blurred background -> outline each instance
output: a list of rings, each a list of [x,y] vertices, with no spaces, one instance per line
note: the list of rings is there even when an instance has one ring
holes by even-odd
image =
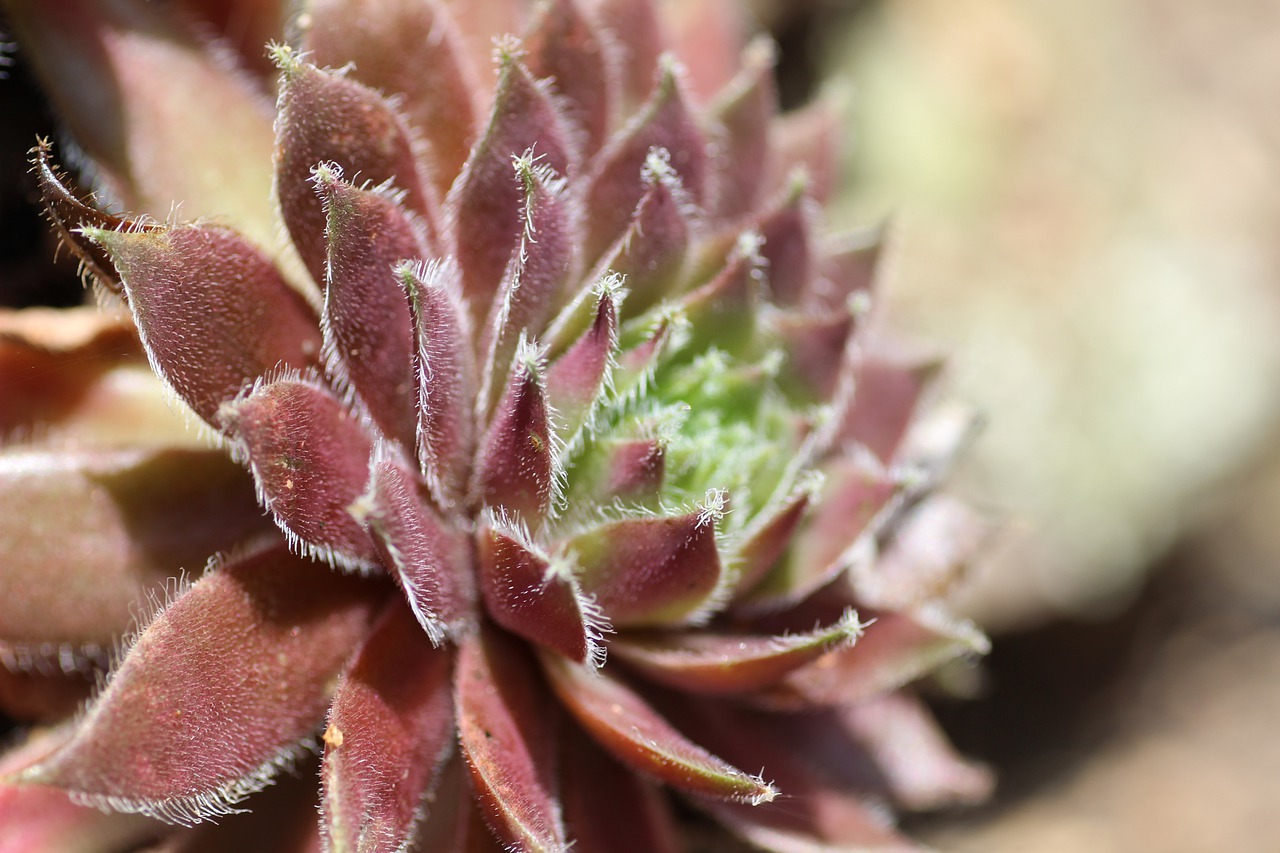
[[[892,246],[882,285],[890,321],[951,353],[944,394],[976,404],[988,423],[955,477],[954,487],[1002,523],[986,560],[973,568],[965,609],[996,636],[972,701],[939,704],[949,730],[965,750],[992,763],[1002,780],[994,803],[977,812],[928,818],[915,829],[947,851],[1275,851],[1280,845],[1280,582],[1280,4],[1270,0],[875,0],[847,2],[757,2],[782,45],[784,96],[803,100],[813,84],[846,109],[849,153],[835,225],[889,221]]]

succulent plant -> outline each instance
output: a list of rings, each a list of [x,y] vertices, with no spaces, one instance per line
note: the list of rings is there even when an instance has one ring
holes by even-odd
[[[450,3],[421,0],[313,0],[270,54],[279,74],[273,133],[263,95],[274,81],[240,62],[202,4],[9,4],[11,24],[66,118],[100,200],[86,203],[41,143],[33,161],[51,219],[100,292],[102,308],[2,316],[0,447],[0,652],[8,713],[46,723],[3,761],[0,819],[30,850],[227,849],[238,831],[273,850],[679,850],[684,826],[709,819],[757,848],[782,851],[913,849],[891,826],[891,807],[924,808],[983,796],[987,775],[954,754],[907,685],[944,662],[984,647],[976,628],[946,615],[945,600],[981,524],[960,503],[932,494],[965,423],[947,408],[920,419],[916,410],[936,365],[865,331],[878,243],[873,234],[830,240],[819,235],[815,209],[829,191],[838,129],[822,105],[775,119],[771,45],[761,38],[742,48],[731,3],[656,4],[634,0]],[[67,715],[85,674],[109,669],[81,714]],[[305,783],[318,760],[321,820]]]

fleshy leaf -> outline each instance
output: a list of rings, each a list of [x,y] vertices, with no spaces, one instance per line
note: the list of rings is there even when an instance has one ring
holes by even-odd
[[[384,565],[393,573],[422,629],[434,644],[439,645],[449,636],[460,631],[472,621],[472,603],[475,597],[470,554],[465,542],[426,504],[414,478],[390,453],[376,453],[370,468],[368,491],[349,510],[370,528]]]
[[[0,835],[0,853],[33,853],[37,851],[55,851],[59,853],[97,853],[105,849],[130,849],[163,833],[166,828],[143,816],[107,813],[89,806],[73,803],[66,791],[45,786],[25,785],[0,782],[0,825],[5,829]],[[71,726],[32,732],[23,743],[9,750],[0,761],[0,776],[8,777],[43,759],[67,742]]]
[[[879,613],[855,646],[830,652],[817,662],[794,672],[774,685],[758,692],[752,698],[764,707],[793,710],[821,707],[844,706],[897,689],[946,662],[968,654],[982,654],[989,649],[989,641],[971,623],[953,620],[931,609],[914,613]]]
[[[612,45],[604,42],[594,23],[579,7],[577,0],[542,0],[535,8],[531,29],[524,39],[529,70],[536,78],[550,78],[567,117],[584,131],[582,156],[589,156],[602,146],[608,132],[617,95],[614,69],[610,62]]]
[[[451,261],[423,266],[402,266],[397,273],[409,298],[415,333],[415,367],[418,383],[417,448],[422,473],[438,505],[446,512],[460,511],[466,485],[465,479],[474,448],[473,408],[475,401],[471,395],[476,373],[473,349],[465,331],[465,318],[456,288],[458,269]]]
[[[763,240],[760,252],[768,268],[769,285],[773,301],[780,306],[789,307],[799,304],[810,289],[810,283],[814,273],[814,263],[810,221],[814,214],[812,202],[806,193],[806,183],[799,182],[792,185],[785,196],[777,206],[763,216],[757,227]]]
[[[556,460],[541,360],[536,350],[522,340],[522,346],[515,359],[505,393],[499,402],[477,456],[474,487],[479,499],[487,506],[505,509],[516,514],[530,524],[540,520],[551,506],[556,488]]]
[[[624,683],[602,671],[595,671],[545,653],[542,660],[551,685],[562,703],[586,731],[607,751],[625,765],[684,791],[708,797],[760,805],[772,801],[778,793],[773,786],[730,765],[683,736]]]
[[[659,58],[663,49],[663,36],[653,0],[594,0],[594,11],[602,29],[611,39],[610,49],[616,52],[620,79],[620,96],[627,114],[649,98],[658,72]]]
[[[842,444],[853,442],[866,446],[884,463],[892,462],[906,437],[924,395],[942,368],[938,359],[920,358],[904,355],[871,352],[862,354],[854,366],[854,389],[851,400],[841,415],[836,440]]]
[[[837,185],[841,134],[846,126],[831,98],[821,97],[812,103],[782,116],[775,121],[772,134],[774,152],[772,185],[780,190],[791,181],[798,169],[807,177],[810,193],[817,202],[825,205],[830,199]]]
[[[484,329],[488,307],[496,301],[510,257],[520,248],[523,204],[528,189],[512,170],[512,161],[531,151],[538,163],[563,176],[575,158],[563,120],[544,85],[535,80],[523,62],[509,50],[503,50],[496,97],[488,124],[448,195],[447,211],[452,249],[462,271],[462,293],[470,308],[473,328]]]
[[[437,193],[443,196],[468,157],[476,120],[472,91],[477,87],[453,17],[439,3],[420,0],[314,0],[309,6],[310,24],[303,46],[317,66],[337,68],[352,62],[352,78],[385,94],[397,97],[403,119],[426,144],[423,154]]]
[[[665,799],[657,787],[606,755],[586,737],[564,738],[561,775],[563,782],[561,797],[570,834],[577,853],[677,853],[683,849],[675,820]]]
[[[742,4],[733,0],[703,0],[696,3],[661,3],[660,7],[664,13],[671,44],[680,60],[687,68],[690,91],[703,102],[709,101],[729,86],[738,67],[740,47],[746,42],[746,23]]]
[[[558,413],[557,431],[567,443],[588,422],[594,408],[609,388],[614,356],[617,348],[619,293],[617,288],[606,286],[599,289],[595,321],[573,345],[551,365],[547,377],[547,394],[552,409]]]
[[[678,633],[664,632],[647,634],[632,632],[611,642],[611,648],[617,657],[645,676],[659,683],[689,692],[711,695],[734,694],[761,688],[810,663],[837,647],[853,645],[866,626],[859,621],[856,613],[849,612],[838,623],[805,633],[765,636],[714,634],[703,631]]]
[[[251,392],[222,406],[217,419],[230,438],[236,455],[248,465],[258,488],[260,501],[271,513],[295,550],[347,569],[369,569],[378,563],[371,537],[346,509],[364,492],[373,440],[364,424],[350,414],[341,402],[322,386],[309,381],[287,378],[256,385]]]
[[[388,607],[339,681],[323,738],[326,746],[322,770],[325,834],[334,853],[401,850],[406,847],[427,807],[425,800],[455,740],[451,688],[451,653],[434,648],[407,607],[396,601]]]
[[[491,517],[478,533],[479,578],[488,614],[500,625],[523,638],[540,644],[576,662],[600,666],[603,662],[604,650],[600,643],[604,626],[592,602],[585,598],[568,568],[539,550],[518,527]]]
[[[764,177],[770,166],[770,127],[778,105],[774,82],[775,46],[766,38],[759,38],[751,43],[744,52],[741,71],[725,93],[712,108],[711,115],[719,124],[716,170],[720,177],[716,184],[717,191],[713,211],[719,220],[735,220],[743,217],[755,209],[765,187]]]
[[[350,387],[363,402],[383,433],[409,450],[415,446],[416,416],[412,392],[414,343],[409,304],[393,272],[401,261],[425,258],[426,247],[415,225],[393,198],[379,192],[359,189],[341,180],[341,173],[331,164],[321,164],[314,173],[315,185],[327,215],[326,236],[328,248],[323,319],[325,367],[340,387]]]
[[[485,819],[507,849],[527,853],[562,853],[569,848],[551,774],[555,751],[548,698],[537,680],[533,663],[525,649],[495,629],[485,627],[460,642],[454,692],[460,742]]]
[[[710,281],[685,295],[680,303],[689,321],[690,345],[696,352],[712,347],[733,354],[746,352],[754,340],[760,317],[760,306],[765,275],[757,236],[751,232],[744,233],[724,266]]]
[[[653,626],[698,621],[716,604],[724,574],[717,549],[715,526],[720,516],[723,496],[712,492],[703,510],[672,517],[644,517],[607,523],[573,538],[568,545],[580,569],[581,583],[614,625],[621,627]]]
[[[321,199],[311,190],[310,179],[316,164],[333,163],[344,173],[372,185],[388,184],[403,192],[403,207],[421,217],[429,230],[436,222],[438,202],[419,173],[409,132],[402,119],[380,94],[354,80],[311,66],[286,47],[276,47],[273,53],[283,73],[276,125],[276,191],[286,227],[315,283],[326,281],[326,214]]]
[[[184,218],[214,217],[246,235],[256,246],[269,250],[277,245],[278,223],[267,193],[271,183],[271,100],[246,75],[230,72],[236,61],[225,49],[202,37],[184,16],[142,0],[120,0],[109,4],[80,0],[54,3],[6,3],[7,19],[76,141],[95,166],[102,187],[109,199],[132,211],[162,219],[180,202]]]
[[[848,344],[855,327],[855,315],[843,308],[816,314],[792,312],[779,312],[774,319],[773,327],[779,338],[786,356],[781,369],[782,385],[792,399],[805,403],[826,402],[833,398],[839,389],[842,370],[849,366]]]
[[[65,788],[80,800],[119,811],[138,812],[185,824],[236,811],[234,805],[263,786],[302,753],[301,742],[314,731],[328,703],[331,684],[351,649],[367,629],[371,603],[381,588],[354,577],[324,571],[276,546],[226,562],[179,595],[137,638],[66,746],[23,774],[20,779]]]
[[[871,305],[879,262],[884,250],[885,233],[881,227],[848,234],[825,241],[821,247],[823,255],[818,268],[819,275],[815,278],[811,301],[828,308],[850,307],[865,310]]]
[[[791,542],[815,497],[815,489],[805,488],[799,490],[778,505],[761,511],[743,535],[742,542],[738,547],[735,565],[737,572],[736,588],[741,591],[749,591],[772,569]]]
[[[0,644],[0,713],[17,722],[45,722],[69,719],[90,696],[94,683],[91,676],[99,671],[85,662],[84,671],[52,672],[35,669],[16,671],[10,670],[6,664],[18,662],[7,658],[14,657],[12,650]]]
[[[139,601],[182,568],[197,569],[213,551],[231,548],[270,531],[253,499],[252,488],[243,473],[219,452],[187,450],[61,450],[56,452],[11,450],[0,455],[0,540],[5,543],[5,569],[0,576],[0,653],[13,658],[10,664],[18,668],[75,668],[85,659],[102,663],[116,638],[128,628]]]
[[[270,260],[236,233],[217,226],[185,225],[162,231],[144,232],[85,231],[88,236],[108,250],[119,273],[147,353],[158,375],[205,421],[215,425],[218,406],[236,396],[243,388],[279,366],[304,368],[318,362],[320,338],[316,317],[302,297],[287,284]]]
[[[692,203],[702,205],[709,199],[711,178],[706,139],[692,117],[678,72],[670,59],[662,65],[658,85],[644,108],[626,128],[612,138],[594,159],[587,176],[584,206],[592,214],[585,224],[587,232],[585,253],[588,261],[596,260],[625,232],[632,214],[648,188],[642,174],[651,150],[662,149],[668,152],[671,168],[679,175]]]

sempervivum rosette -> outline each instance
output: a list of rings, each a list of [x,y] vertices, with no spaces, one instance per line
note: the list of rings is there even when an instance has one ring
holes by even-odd
[[[963,507],[929,494],[958,434],[948,414],[917,424],[916,407],[934,366],[863,335],[877,244],[819,236],[814,211],[829,189],[835,130],[820,108],[775,120],[771,45],[758,39],[738,55],[723,3],[659,9],[638,1],[449,4],[422,0],[314,0],[298,19],[294,48],[278,45],[273,209],[217,209],[227,198],[268,199],[259,164],[220,163],[213,179],[183,172],[170,184],[205,186],[195,222],[109,214],[80,200],[40,147],[36,167],[53,220],[110,302],[125,305],[137,336],[102,318],[59,347],[39,323],[12,322],[3,370],[63,370],[65,388],[3,401],[17,425],[44,423],[3,451],[6,568],[0,649],[55,715],[66,705],[62,672],[94,669],[127,626],[128,602],[154,598],[83,713],[11,754],[0,812],[75,849],[123,849],[153,835],[184,851],[246,826],[271,827],[277,849],[667,851],[683,844],[667,790],[754,845],[775,851],[910,849],[887,820],[892,803],[921,808],[982,795],[986,776],[953,755],[905,684],[985,642],[973,628],[946,616],[943,602],[978,527]],[[122,123],[179,110],[190,79],[208,80],[223,107],[252,83],[215,35],[190,35],[186,8],[126,2],[10,11],[56,96],[75,102],[57,74],[62,40],[97,39],[87,61],[121,76]],[[83,399],[137,400],[116,375],[142,357],[201,435],[138,441]],[[126,153],[113,155],[93,121],[81,141],[104,191],[153,201],[170,180],[150,170],[191,132],[157,122],[169,148],[144,155],[141,132],[116,127]],[[294,785],[256,794],[319,749],[320,823]],[[133,58],[173,71],[168,99],[127,89]],[[94,346],[111,353],[90,376],[76,366]],[[155,584],[213,552],[204,574]],[[250,126],[253,118],[215,115],[206,128]],[[166,833],[139,814],[195,828]]]

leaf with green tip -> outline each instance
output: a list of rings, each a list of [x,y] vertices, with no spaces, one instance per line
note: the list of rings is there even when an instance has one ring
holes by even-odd
[[[658,787],[617,762],[584,737],[569,737],[564,739],[561,761],[562,791],[561,796],[568,828],[576,853],[677,853],[683,849],[680,833],[670,807]]]
[[[63,787],[85,802],[188,824],[231,812],[240,800],[270,783],[271,778],[301,753],[300,743],[314,731],[328,704],[332,682],[353,646],[366,631],[373,603],[384,588],[354,577],[318,570],[312,562],[289,555],[281,544],[231,560],[207,574],[169,605],[137,638],[66,746],[23,773],[22,780]]]
[[[866,627],[851,610],[838,623],[804,633],[767,636],[715,634],[704,632],[655,632],[647,634],[630,633],[613,641],[610,646],[615,656],[649,679],[684,691],[708,695],[731,695],[760,689],[817,660],[835,648],[853,645]]]
[[[314,184],[326,212],[327,257],[323,319],[325,368],[339,387],[352,389],[385,435],[411,452],[415,445],[416,415],[413,398],[413,359],[415,348],[409,303],[393,272],[401,261],[423,259],[427,253],[424,235],[393,197],[381,192],[359,189],[342,180],[340,171],[331,164],[321,164],[314,173]]]
[[[479,632],[461,640],[455,677],[455,705],[462,753],[467,760],[473,785],[485,821],[507,849],[524,853],[563,853],[569,849],[552,775],[556,747],[550,716],[552,707],[543,687],[536,679],[535,665],[525,648],[496,629],[482,626]]]
[[[592,213],[586,224],[585,256],[589,262],[599,258],[625,233],[632,215],[648,189],[643,174],[651,150],[662,149],[668,152],[670,166],[679,176],[691,202],[701,206],[710,198],[712,178],[706,139],[694,120],[678,72],[670,60],[662,65],[658,85],[642,111],[625,129],[613,137],[593,160],[586,178],[584,207]]]
[[[278,47],[274,53],[283,73],[276,126],[276,192],[287,229],[315,283],[325,282],[327,265],[326,216],[323,202],[312,189],[310,178],[318,163],[334,163],[343,173],[370,185],[388,184],[403,192],[403,207],[421,217],[429,231],[438,222],[437,201],[419,172],[409,131],[403,120],[382,95],[355,80],[314,67],[286,48]]]
[[[0,573],[0,653],[29,659],[26,667],[75,667],[82,656],[100,663],[117,638],[129,628],[135,610],[144,597],[182,569],[197,570],[211,552],[233,548],[272,530],[264,522],[245,475],[220,452],[200,450],[14,450],[0,454],[0,541],[5,542],[5,570]]]
[[[417,448],[421,470],[436,502],[444,512],[460,512],[475,441],[473,416],[476,369],[473,350],[465,330],[465,317],[457,291],[459,269],[450,260],[422,266],[402,266],[397,273],[409,298],[415,334],[415,370],[418,382]]]
[[[187,17],[143,0],[119,0],[106,4],[87,0],[61,0],[55,3],[6,2],[7,20],[80,149],[87,154],[109,199],[125,208],[163,220],[180,203],[185,218],[214,217],[242,233],[265,251],[277,246],[278,221],[267,193],[271,185],[272,105],[268,96],[245,75],[228,72],[237,62],[226,50],[203,36]]]
[[[462,294],[470,309],[473,328],[483,329],[492,304],[500,298],[500,290],[511,256],[520,249],[523,220],[521,212],[527,190],[518,173],[513,176],[512,161],[532,151],[539,164],[563,176],[576,159],[564,121],[546,86],[535,80],[523,62],[509,52],[502,52],[497,92],[487,127],[473,148],[467,162],[450,191],[447,202],[450,254],[457,258],[462,274]]]
[[[232,441],[235,454],[249,466],[263,503],[296,550],[346,569],[368,569],[378,565],[374,545],[364,528],[348,513],[348,507],[364,492],[374,440],[368,431],[325,386],[299,378],[289,378],[258,384],[252,391],[220,407],[219,423]]]
[[[618,342],[618,292],[606,289],[599,292],[595,321],[572,346],[551,365],[547,375],[547,393],[550,407],[558,413],[557,431],[566,444],[588,423],[593,412],[611,386],[610,379]]]
[[[444,522],[426,502],[413,475],[384,448],[380,448],[371,462],[367,492],[351,507],[351,512],[369,527],[383,563],[394,575],[423,631],[437,646],[470,625],[475,595],[472,563],[468,546],[461,534]]]
[[[303,47],[317,66],[338,68],[350,62],[352,78],[397,99],[404,120],[426,144],[423,154],[435,192],[443,197],[466,160],[476,128],[475,79],[453,16],[438,3],[419,0],[313,0],[308,9],[311,24],[305,33]]]
[[[15,784],[10,781],[13,775],[43,759],[66,743],[71,733],[71,726],[55,729],[35,730],[20,744],[10,749],[0,760],[0,794],[0,825],[5,829],[0,835],[0,853],[32,853],[36,851],[55,851],[59,853],[98,853],[105,849],[131,849],[166,832],[166,827],[142,816],[107,813],[93,807],[72,802],[66,791],[46,786]]]
[[[719,177],[715,183],[717,193],[710,211],[720,222],[742,219],[756,208],[766,188],[762,176],[767,175],[771,165],[770,129],[779,106],[773,74],[777,51],[772,41],[763,36],[751,42],[743,53],[740,72],[709,112],[717,124],[717,153],[715,167]]]
[[[772,801],[778,792],[760,777],[747,774],[710,753],[678,732],[637,694],[622,682],[603,671],[595,671],[552,655],[543,654],[543,667],[557,696],[582,727],[608,752],[628,767],[686,792],[717,799],[760,804]]]
[[[532,25],[524,38],[528,68],[537,78],[550,78],[568,119],[582,129],[584,135],[581,156],[589,156],[601,147],[609,130],[617,96],[616,70],[610,61],[612,44],[604,42],[593,21],[579,7],[577,0],[544,0],[534,8]]]
[[[474,492],[485,505],[508,510],[530,524],[540,521],[553,504],[556,487],[556,458],[542,367],[536,351],[526,343],[516,357],[506,390],[498,404],[487,432],[480,445],[475,468]]]
[[[606,628],[593,603],[584,597],[571,573],[537,548],[519,528],[498,518],[490,517],[478,532],[479,581],[489,616],[506,629],[530,641],[538,643],[578,663],[602,664],[605,653],[600,641]]]
[[[455,741],[451,687],[451,652],[434,648],[413,615],[401,602],[389,604],[338,683],[324,736],[325,750],[322,768],[324,833],[334,853],[403,850],[412,839],[418,823],[429,808],[425,802]]]
[[[303,368],[316,364],[321,344],[316,316],[300,295],[289,286],[270,260],[235,232],[216,226],[187,225],[153,232],[85,231],[89,237],[107,249],[119,273],[146,352],[159,376],[205,421],[215,425],[219,405],[235,397],[243,388],[279,366]]]
[[[709,606],[713,606],[724,578],[716,540],[717,510],[709,504],[707,509],[671,517],[643,517],[606,523],[572,538],[567,547],[574,556],[584,590],[594,596],[603,613],[618,627],[674,625],[702,618]]]

